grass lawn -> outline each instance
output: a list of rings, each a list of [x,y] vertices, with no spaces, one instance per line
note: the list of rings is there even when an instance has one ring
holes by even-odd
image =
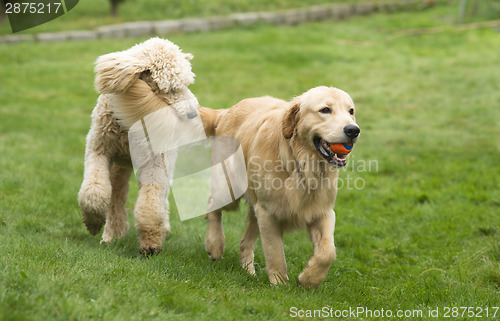
[[[336,3],[377,2],[382,2],[383,0],[282,0],[275,1],[261,0],[205,0],[201,1],[189,0],[139,0],[127,0],[119,5],[119,14],[116,18],[110,15],[110,0],[81,0],[76,7],[64,15],[50,22],[20,33],[35,33],[51,31],[60,31],[77,29],[88,29],[100,26],[125,22],[146,20],[148,21],[224,15],[241,12],[281,10]],[[0,34],[12,34],[11,28],[7,20],[0,26]]]
[[[446,307],[481,307],[483,319],[500,305],[500,80],[500,34],[488,28],[456,33],[451,25],[438,35],[395,37],[398,30],[450,24],[456,16],[455,8],[437,8],[425,12],[363,17],[339,23],[324,22],[291,27],[262,27],[202,34],[179,35],[169,38],[194,55],[193,66],[198,78],[192,89],[204,107],[225,108],[246,97],[270,95],[288,99],[318,85],[334,85],[349,92],[357,105],[358,120],[362,133],[347,170],[341,173],[344,183],[336,202],[337,223],[336,230],[337,258],[321,288],[309,291],[301,288],[296,280],[313,250],[304,230],[284,237],[291,284],[277,287],[268,284],[260,241],[256,251],[257,277],[248,277],[238,265],[239,240],[244,230],[244,211],[225,214],[226,252],[222,261],[210,262],[204,250],[205,221],[200,217],[181,223],[174,205],[171,216],[172,232],[161,254],[146,259],[139,256],[137,234],[133,226],[133,209],[137,188],[133,182],[127,207],[132,228],[126,237],[109,245],[99,245],[100,237],[89,235],[82,222],[76,198],[82,180],[85,139],[97,95],[93,88],[93,63],[98,55],[127,48],[145,38],[48,44],[44,43],[0,46],[0,308],[0,320],[99,320],[290,319],[290,309],[355,309],[362,306],[372,310],[422,310],[425,317],[430,309],[438,309],[442,320]],[[364,167],[371,160],[372,168]]]

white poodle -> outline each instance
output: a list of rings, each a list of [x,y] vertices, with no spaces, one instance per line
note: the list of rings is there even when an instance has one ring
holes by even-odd
[[[101,95],[92,114],[92,123],[87,138],[84,178],[78,197],[79,204],[82,210],[84,223],[91,234],[98,234],[104,224],[104,230],[101,242],[109,242],[115,237],[119,238],[125,235],[129,227],[125,206],[128,190],[128,183],[132,170],[128,136],[128,131],[135,122],[160,109],[170,123],[196,117],[199,104],[187,87],[195,81],[190,62],[193,56],[182,52],[178,46],[167,40],[156,38],[152,38],[127,50],[103,55],[97,59],[95,70],[96,74],[95,87]],[[160,252],[165,235],[170,232],[167,197],[169,184],[156,180],[144,180],[139,177],[139,193],[135,208],[135,225],[139,233],[140,253]],[[169,172],[173,170],[173,164],[163,164]],[[139,175],[147,175],[147,169]]]

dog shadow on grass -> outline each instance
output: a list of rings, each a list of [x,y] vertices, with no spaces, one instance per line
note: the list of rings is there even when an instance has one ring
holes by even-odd
[[[265,260],[259,241],[255,251],[255,264],[256,276],[249,275],[241,266],[239,260],[239,238],[243,234],[245,221],[242,213],[228,213],[225,218],[226,232],[226,246],[223,257],[216,261],[210,259],[205,249],[204,241],[206,229],[206,222],[202,216],[188,221],[181,222],[175,211],[171,217],[172,231],[164,240],[163,250],[159,253],[150,255],[139,254],[138,234],[133,224],[132,213],[129,213],[130,230],[122,239],[115,239],[109,243],[101,243],[102,230],[98,235],[90,235],[81,221],[72,223],[53,235],[63,242],[69,242],[69,248],[75,247],[81,250],[95,252],[97,256],[104,255],[114,259],[135,262],[140,265],[144,265],[154,273],[168,274],[178,280],[187,280],[205,282],[204,279],[209,279],[216,286],[229,282],[237,286],[258,285],[265,285],[270,284],[265,269]],[[308,251],[302,247],[296,247],[297,239],[290,243],[295,244],[294,248],[285,246],[289,268],[290,284],[294,289],[298,284],[296,278],[306,263],[307,256],[304,256],[297,252]]]

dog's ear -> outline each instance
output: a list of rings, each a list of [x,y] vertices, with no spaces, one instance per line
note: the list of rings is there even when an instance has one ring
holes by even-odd
[[[292,137],[295,130],[296,125],[298,121],[298,113],[300,109],[300,104],[299,102],[295,102],[292,106],[292,107],[287,110],[282,120],[282,127],[283,135],[285,139],[289,139]]]
[[[102,94],[107,94],[114,93],[116,94],[125,92],[139,77],[140,73],[146,70],[146,66],[143,65],[139,59],[125,51],[107,54],[99,57],[96,62],[95,70],[96,74],[95,83],[95,87],[98,92]]]

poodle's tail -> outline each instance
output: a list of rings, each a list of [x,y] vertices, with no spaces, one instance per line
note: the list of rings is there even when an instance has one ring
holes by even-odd
[[[207,137],[214,136],[216,136],[216,129],[220,118],[222,114],[226,112],[226,110],[216,110],[204,107],[200,107],[199,110],[200,115],[204,128]]]

